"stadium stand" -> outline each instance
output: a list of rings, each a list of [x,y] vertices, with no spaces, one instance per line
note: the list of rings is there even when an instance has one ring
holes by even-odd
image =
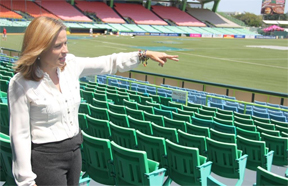
[[[126,22],[115,12],[115,11],[103,2],[99,2],[81,1],[76,1],[76,6],[82,10],[83,12],[90,13],[94,13],[95,16],[97,16],[97,18],[101,19],[102,22],[107,23],[117,23],[121,24]]]
[[[18,1],[13,1],[13,4],[11,4],[11,1],[1,1],[1,4],[11,10],[17,11],[21,11],[18,13],[20,13],[25,17],[29,16],[28,19],[31,15],[31,17],[36,17],[43,16],[52,17],[58,19],[58,17],[52,14],[41,7],[41,4],[35,4],[35,3],[31,1],[17,0]]]
[[[65,21],[71,21],[88,22],[93,22],[93,21],[84,15],[74,7],[70,4],[65,1],[51,1],[43,0],[45,1],[41,1],[41,2],[41,6],[43,7],[58,17]],[[40,3],[36,2],[39,6],[40,4]]]
[[[205,23],[211,24],[212,26],[219,27],[231,27],[236,28],[240,27],[240,26],[229,20],[207,9],[201,9],[191,8],[187,8],[187,13],[188,13],[198,19]]]
[[[137,24],[150,25],[168,25],[167,23],[162,20],[154,14],[141,5],[139,4],[118,3],[114,3],[115,7],[115,10],[124,17],[125,20],[129,19],[133,20],[133,22]]]
[[[188,14],[175,7],[156,6],[152,6],[152,11],[156,14],[161,17],[165,20],[172,22],[179,26],[192,26],[205,27],[206,25]]]
[[[8,9],[3,6],[1,6],[3,2],[0,2],[0,18],[9,18],[18,19],[22,19],[22,16]]]

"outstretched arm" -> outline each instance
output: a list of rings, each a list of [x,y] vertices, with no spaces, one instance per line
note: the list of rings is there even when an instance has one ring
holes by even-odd
[[[160,66],[164,67],[162,66],[167,62],[167,58],[168,59],[176,61],[179,61],[178,56],[179,55],[169,55],[163,52],[147,51],[146,52],[146,56],[152,60],[157,62],[159,63],[159,67]]]

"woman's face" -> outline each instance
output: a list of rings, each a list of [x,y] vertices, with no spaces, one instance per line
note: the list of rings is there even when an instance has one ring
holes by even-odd
[[[59,67],[60,68],[64,66],[65,64],[65,59],[67,52],[68,54],[67,41],[67,37],[66,32],[65,30],[61,30],[56,38],[52,43],[52,45],[47,51],[43,52],[40,56],[40,62],[42,67],[47,68],[55,68]]]

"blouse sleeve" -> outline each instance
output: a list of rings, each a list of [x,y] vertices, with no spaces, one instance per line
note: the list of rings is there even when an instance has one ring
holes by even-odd
[[[92,75],[115,74],[117,71],[122,72],[128,71],[135,68],[139,65],[140,61],[139,62],[138,52],[132,52],[128,53],[121,53],[104,56],[98,57],[89,58],[81,57],[77,57],[73,56],[73,61],[77,64],[76,73],[78,75],[81,77],[91,75]]]
[[[10,118],[10,134],[12,154],[12,170],[15,180],[16,184],[19,186],[31,186],[35,184],[34,180],[37,176],[32,172],[31,159],[31,145],[30,122],[30,117],[29,115],[30,105],[26,97],[23,87],[18,82],[11,79],[9,85],[8,96],[9,100]]]

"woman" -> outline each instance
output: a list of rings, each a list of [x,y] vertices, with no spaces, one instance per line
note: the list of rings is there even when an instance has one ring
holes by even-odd
[[[16,65],[15,70],[17,73],[10,81],[8,93],[10,113],[10,128],[11,146],[13,155],[12,166],[13,175],[17,184],[21,186],[44,185],[78,185],[81,168],[81,155],[79,147],[82,142],[82,138],[78,123],[78,110],[80,102],[79,78],[84,76],[102,74],[112,74],[118,71],[123,72],[137,67],[141,62],[145,62],[149,58],[157,62],[162,66],[169,59],[177,61],[178,56],[168,55],[163,53],[148,51],[144,51],[114,54],[95,58],[80,58],[68,53],[67,44],[66,28],[63,23],[52,18],[44,17],[37,17],[28,26],[24,36],[21,56]]]

